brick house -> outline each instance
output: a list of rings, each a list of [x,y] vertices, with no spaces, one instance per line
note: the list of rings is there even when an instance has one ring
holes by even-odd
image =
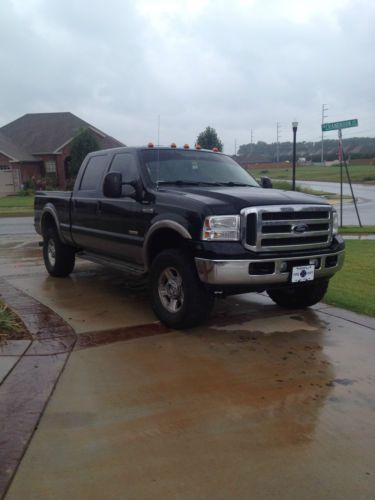
[[[16,184],[22,184],[33,177],[54,180],[60,188],[65,188],[68,176],[68,166],[70,158],[70,144],[78,129],[89,129],[95,137],[101,149],[118,147],[124,144],[101,131],[95,127],[69,112],[58,112],[56,113],[47,113],[27,114],[0,128],[0,171],[11,171]]]

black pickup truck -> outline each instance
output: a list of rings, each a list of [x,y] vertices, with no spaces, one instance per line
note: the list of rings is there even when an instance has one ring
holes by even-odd
[[[81,166],[72,192],[38,192],[35,199],[35,228],[43,236],[43,254],[47,270],[52,276],[65,277],[73,271],[76,255],[98,263],[111,265],[123,271],[149,277],[150,300],[155,313],[164,324],[176,328],[189,328],[203,321],[211,311],[215,296],[265,291],[280,306],[291,308],[308,307],[321,300],[327,289],[329,279],[341,268],[344,258],[344,241],[337,233],[337,214],[333,207],[321,198],[298,193],[270,189],[270,179],[262,178],[261,187],[252,176],[227,155],[197,148],[149,147],[127,147],[98,151],[88,155]]]

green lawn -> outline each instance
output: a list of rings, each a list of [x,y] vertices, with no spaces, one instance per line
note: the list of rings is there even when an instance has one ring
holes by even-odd
[[[343,269],[336,274],[330,281],[329,289],[323,301],[328,304],[371,316],[375,316],[375,241],[370,240],[364,241],[356,241],[346,241],[346,255]]]
[[[324,167],[320,166],[297,166],[296,171],[296,179],[300,180],[340,182],[340,168],[337,166],[328,166]],[[352,181],[358,183],[375,184],[375,165],[353,165],[349,167],[349,171]],[[292,180],[292,167],[290,166],[275,168],[262,168],[258,166],[255,168],[251,167],[248,169],[251,174],[257,178],[266,175],[273,179]],[[345,168],[343,171],[344,176],[344,180],[346,180]]]
[[[344,226],[341,228],[339,228],[339,232],[342,234],[353,234],[364,235],[375,234],[375,226],[371,225],[367,225],[369,226],[361,226],[363,227],[355,226]]]
[[[0,198],[0,216],[28,215],[33,215],[34,196],[5,196]]]

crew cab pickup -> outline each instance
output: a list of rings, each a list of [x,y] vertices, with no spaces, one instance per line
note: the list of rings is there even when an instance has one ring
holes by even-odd
[[[263,178],[260,185],[250,174],[227,155],[209,150],[169,147],[124,147],[90,153],[82,163],[72,192],[37,192],[35,199],[35,228],[43,236],[43,255],[46,268],[51,276],[66,277],[73,271],[76,255],[98,263],[111,265],[125,272],[149,277],[150,302],[158,318],[170,328],[187,328],[199,324],[210,314],[216,296],[266,291],[273,301],[286,308],[301,308],[310,306],[321,300],[327,289],[329,279],[341,268],[344,258],[344,241],[338,234],[336,210],[322,198],[295,192],[270,189],[270,179]]]

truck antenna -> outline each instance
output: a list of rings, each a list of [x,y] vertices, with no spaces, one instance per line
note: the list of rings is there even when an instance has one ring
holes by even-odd
[[[160,114],[158,114],[158,118],[157,137],[157,175],[156,188],[158,191],[159,187],[159,182],[160,162]]]

